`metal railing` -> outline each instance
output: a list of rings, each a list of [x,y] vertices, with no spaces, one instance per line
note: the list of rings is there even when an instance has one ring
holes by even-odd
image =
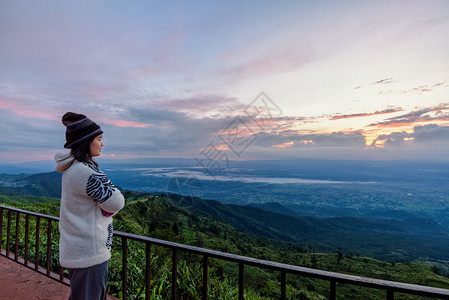
[[[52,234],[53,224],[57,224],[59,222],[59,218],[51,216],[0,205],[0,246],[3,244],[3,233],[6,228],[6,248],[4,249],[0,248],[0,254],[15,261],[44,275],[68,285],[70,284],[69,280],[64,277],[63,268],[59,268],[59,274],[51,270],[52,244]],[[35,217],[36,221],[35,221],[34,258],[31,262],[29,256],[30,252],[30,239],[29,235],[30,229],[30,217]],[[24,238],[24,257],[19,257],[19,239],[20,223],[22,214],[25,218],[25,222],[24,229],[25,233]],[[45,264],[44,266],[39,264],[41,240],[44,236],[46,239],[46,251]],[[13,253],[11,253],[10,247],[12,240],[12,231],[11,224],[13,211],[15,214],[15,224],[14,241],[15,247]],[[45,233],[41,235],[41,220],[45,220],[47,224],[46,223]],[[6,218],[7,224],[5,229],[4,226],[4,218]]]
[[[263,260],[191,246],[118,231],[114,231],[115,238],[121,239],[122,262],[122,291],[123,299],[127,299],[128,277],[128,241],[135,241],[145,244],[145,283],[145,298],[150,299],[151,255],[151,249],[152,245],[158,246],[170,249],[172,253],[171,298],[177,299],[178,258],[180,251],[202,256],[202,299],[208,299],[208,277],[209,259],[214,258],[231,262],[238,264],[239,270],[238,281],[239,299],[244,299],[245,281],[244,283],[245,266],[252,266],[280,272],[280,299],[286,299],[286,278],[287,274],[293,274],[308,277],[321,279],[329,282],[329,299],[336,299],[337,289],[337,283],[341,283],[384,291],[387,300],[394,299],[395,293],[402,293],[442,299],[449,299],[449,290],[445,289],[390,281],[351,275],[308,268]],[[52,255],[52,222],[58,222],[59,218],[0,205],[0,237],[2,242],[4,229],[6,229],[6,250],[1,249],[1,254],[62,283],[69,285],[68,279],[64,277],[63,268],[57,274],[50,269],[50,262]],[[45,220],[47,224],[46,233],[47,246],[45,266],[39,266],[39,255],[35,255],[34,262],[28,262],[29,230],[31,216],[36,218],[35,253],[39,253],[39,246],[41,219]],[[21,215],[25,215],[25,253],[24,258],[20,258],[18,254],[19,235]],[[15,249],[13,254],[10,250],[12,231],[11,224],[13,212],[15,213]],[[2,225],[6,217],[6,228]]]

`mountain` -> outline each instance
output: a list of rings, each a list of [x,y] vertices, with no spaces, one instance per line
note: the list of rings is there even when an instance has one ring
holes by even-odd
[[[48,173],[28,174],[0,174],[0,194],[7,195],[23,195],[34,196],[51,197],[60,198],[61,192],[61,174],[57,172],[46,172]]]
[[[256,207],[264,210],[291,216],[301,216],[298,212],[288,208],[279,203],[273,202],[270,202],[266,203],[258,204],[260,203],[252,203],[247,205],[249,206]]]
[[[421,258],[427,258],[437,260],[448,260],[449,236],[446,228],[429,219],[419,218],[410,218],[402,220],[386,219],[378,220],[349,217],[325,218],[291,216],[251,206],[242,206],[231,204],[225,204],[212,200],[205,200],[170,194],[168,197],[179,206],[183,207],[197,214],[214,218],[225,222],[249,234],[260,237],[313,246],[328,251],[334,251],[340,249],[345,252],[357,253],[361,255],[389,261],[410,261]],[[277,210],[286,211],[277,205]]]
[[[322,218],[307,216],[299,216],[297,212],[278,203],[253,204],[249,205],[223,204],[217,201],[184,196],[177,194],[160,194],[162,198],[170,202],[173,207],[178,207],[188,211],[192,214],[216,219],[226,223],[239,230],[258,237],[300,245],[308,245],[326,251],[334,251],[338,248],[342,251],[389,261],[412,261],[416,259],[449,260],[449,255],[446,251],[449,247],[448,229],[427,218],[420,218],[413,215],[401,214],[402,219],[377,219],[357,217],[338,217]],[[56,172],[35,174],[0,174],[0,194],[21,197],[10,201],[27,203],[36,202],[31,196],[55,197],[54,203],[60,197],[61,175]],[[7,198],[1,197],[1,201],[8,202]],[[140,192],[133,195],[146,195]]]
[[[43,161],[36,161],[18,162],[12,163],[4,162],[0,162],[0,173],[17,174],[35,174],[49,171],[54,170],[55,162],[54,160],[47,160]]]
[[[220,220],[193,212],[188,208],[176,205],[173,195],[168,196],[131,192],[126,192],[127,204],[114,218],[114,226],[116,230],[163,239],[246,256],[324,270],[369,277],[445,288],[449,288],[449,279],[440,274],[444,267],[440,265],[431,266],[421,263],[390,263],[344,252],[340,249],[328,252],[324,252],[312,247],[297,245],[276,240],[263,239],[249,235]],[[249,299],[274,299],[279,297],[279,273],[257,268],[245,267],[245,290],[252,295]],[[224,299],[223,295],[231,295],[225,299],[235,299],[239,293],[233,279],[238,277],[238,265],[217,259],[209,258],[210,291],[220,291],[216,299]],[[180,252],[179,260],[179,276],[184,287],[188,287],[188,292],[181,290],[180,294],[183,299],[199,299],[198,294],[194,287],[201,287],[201,262],[197,256]],[[169,298],[170,286],[166,286],[171,270],[170,258],[173,253],[160,247],[151,247],[152,286],[161,294],[161,299]],[[300,276],[288,276],[287,289],[293,299],[325,299],[329,289],[328,282]],[[129,276],[128,295],[137,298],[146,279],[143,268],[145,247],[141,243],[128,242],[128,260]],[[110,263],[110,291],[116,298],[120,296],[121,277],[120,267],[122,263],[120,239],[116,239],[113,245],[113,253]],[[338,299],[385,299],[385,292],[342,284],[338,288]],[[19,208],[41,213],[57,215],[59,211],[57,204],[17,204]],[[203,201],[199,199],[185,199],[180,195],[181,201]],[[406,299],[421,299],[411,296]],[[215,203],[210,204],[211,211]]]

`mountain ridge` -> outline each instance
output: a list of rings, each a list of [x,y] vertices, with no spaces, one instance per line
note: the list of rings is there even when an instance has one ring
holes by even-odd
[[[418,258],[449,259],[445,249],[449,246],[449,236],[446,229],[430,219],[420,218],[413,218],[402,220],[385,219],[381,220],[375,220],[352,217],[319,218],[307,216],[291,216],[265,210],[250,206],[241,206],[233,204],[223,204],[215,200],[206,200],[171,194],[169,198],[178,205],[196,213],[221,220],[249,234],[270,239],[313,245],[328,251],[335,251],[335,249],[341,249],[346,252],[359,253],[364,256],[385,260],[411,261]]]
[[[345,216],[347,217],[320,218],[308,216],[294,216],[292,211],[280,204],[252,205],[223,204],[219,201],[194,198],[177,194],[167,194],[167,198],[175,204],[187,209],[192,212],[221,220],[240,230],[259,237],[315,246],[327,251],[334,251],[339,248],[346,252],[359,253],[363,255],[389,261],[411,261],[419,259],[449,260],[449,256],[444,249],[449,249],[449,237],[446,229],[430,219],[413,217],[400,220],[392,219],[384,219],[380,220]],[[14,175],[0,174],[0,194],[6,194],[18,196],[26,195],[52,197],[59,198],[61,174],[56,172]],[[32,202],[32,198],[28,197],[26,202]]]

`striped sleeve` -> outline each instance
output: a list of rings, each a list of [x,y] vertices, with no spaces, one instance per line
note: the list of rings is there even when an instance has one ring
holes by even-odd
[[[86,189],[87,195],[91,197],[99,203],[102,203],[109,199],[114,192],[115,192],[116,188],[113,183],[109,180],[103,172],[98,169],[90,176],[88,180]]]

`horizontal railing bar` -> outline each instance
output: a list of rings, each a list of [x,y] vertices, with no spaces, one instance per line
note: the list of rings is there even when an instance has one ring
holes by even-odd
[[[317,278],[325,280],[383,290],[425,296],[449,299],[449,289],[438,288],[412,284],[391,281],[333,272],[302,267],[237,255],[178,243],[118,231],[114,231],[114,235],[124,238],[178,250],[191,253],[244,264],[253,266],[263,268],[309,277]],[[59,221],[58,217],[46,215],[0,205],[3,208],[33,216]]]
[[[2,205],[0,205],[1,208],[4,208],[13,211],[26,214],[33,216],[42,217],[48,219],[54,220],[55,221],[59,221],[59,219],[58,217],[42,214],[28,211],[16,208],[6,206]]]

